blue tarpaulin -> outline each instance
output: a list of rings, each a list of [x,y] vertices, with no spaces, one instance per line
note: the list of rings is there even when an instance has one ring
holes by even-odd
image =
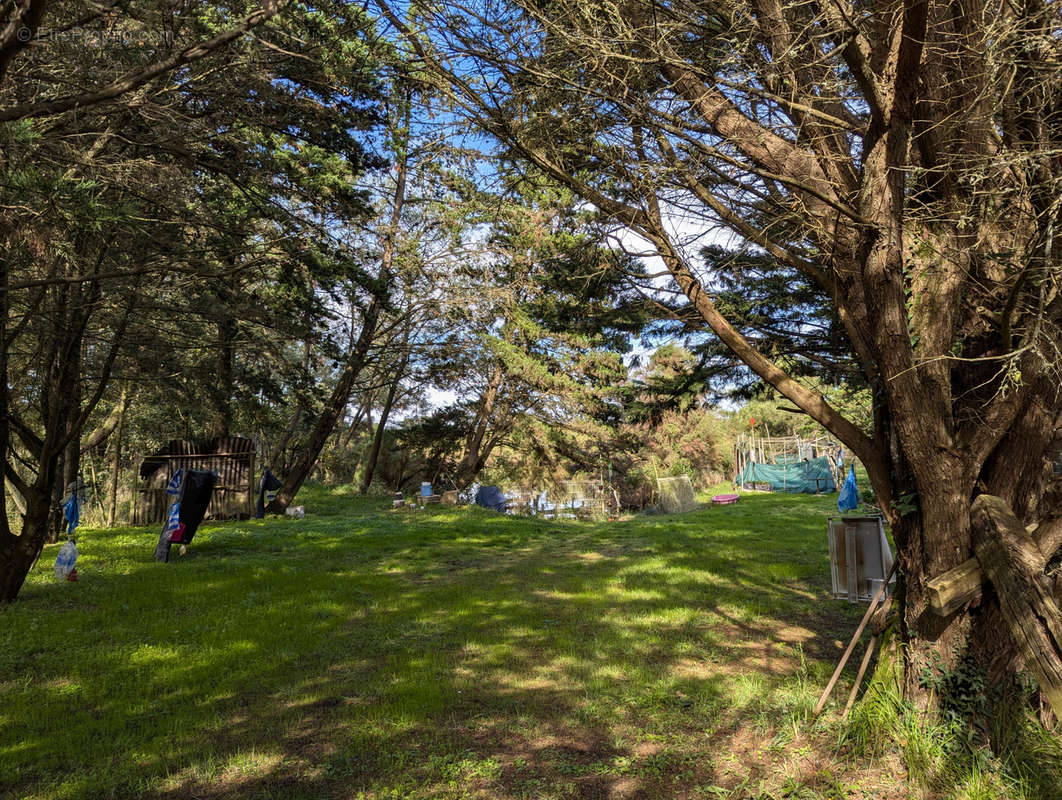
[[[480,506],[502,512],[506,512],[507,500],[499,486],[481,486],[478,490],[475,497],[475,503]]]

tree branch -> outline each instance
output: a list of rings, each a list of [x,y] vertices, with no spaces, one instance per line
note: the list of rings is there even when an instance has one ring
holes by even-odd
[[[169,72],[177,67],[199,60],[239,38],[272,16],[291,0],[264,0],[262,8],[245,17],[235,26],[212,38],[186,48],[137,72],[131,72],[111,84],[95,91],[29,104],[0,109],[0,122],[54,115],[70,110],[82,108],[111,100],[146,83],[156,77]]]

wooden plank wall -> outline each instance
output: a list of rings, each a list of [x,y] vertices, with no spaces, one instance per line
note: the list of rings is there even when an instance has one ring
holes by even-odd
[[[206,512],[206,518],[219,519],[249,518],[253,513],[255,498],[255,449],[253,440],[236,437],[226,437],[209,442],[214,447],[205,453],[202,446],[192,442],[178,440],[171,443],[168,453],[162,454],[166,464],[139,485],[133,525],[141,525],[161,522],[165,517],[172,499],[164,490],[177,469],[209,470],[218,473],[218,480]]]

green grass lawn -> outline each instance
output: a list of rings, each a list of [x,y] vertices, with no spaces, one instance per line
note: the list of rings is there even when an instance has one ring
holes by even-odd
[[[309,516],[204,526],[186,555],[164,565],[152,561],[155,529],[81,530],[78,583],[59,582],[51,574],[57,546],[47,547],[16,604],[0,610],[0,796],[23,798],[165,797],[170,798],[592,798],[905,797],[894,759],[855,758],[837,746],[836,703],[843,703],[851,675],[836,690],[831,711],[816,723],[809,712],[864,609],[830,598],[825,519],[837,497],[759,495],[682,516],[639,517],[612,523],[530,520],[473,509],[391,513],[380,503],[318,488],[300,494]]]

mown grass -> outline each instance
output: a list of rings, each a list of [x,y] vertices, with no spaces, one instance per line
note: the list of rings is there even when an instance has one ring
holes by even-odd
[[[201,529],[187,555],[165,566],[152,561],[155,530],[81,531],[78,583],[57,582],[50,572],[56,549],[47,548],[16,604],[0,611],[0,796],[24,798],[158,797],[321,798],[752,798],[907,797],[903,771],[888,749],[854,757],[839,745],[836,714],[814,722],[809,714],[863,608],[830,599],[824,517],[835,507],[832,497],[745,496],[739,504],[679,516],[641,517],[613,523],[527,520],[471,509],[393,513],[341,490],[312,489],[300,497],[309,517],[213,524]]]

